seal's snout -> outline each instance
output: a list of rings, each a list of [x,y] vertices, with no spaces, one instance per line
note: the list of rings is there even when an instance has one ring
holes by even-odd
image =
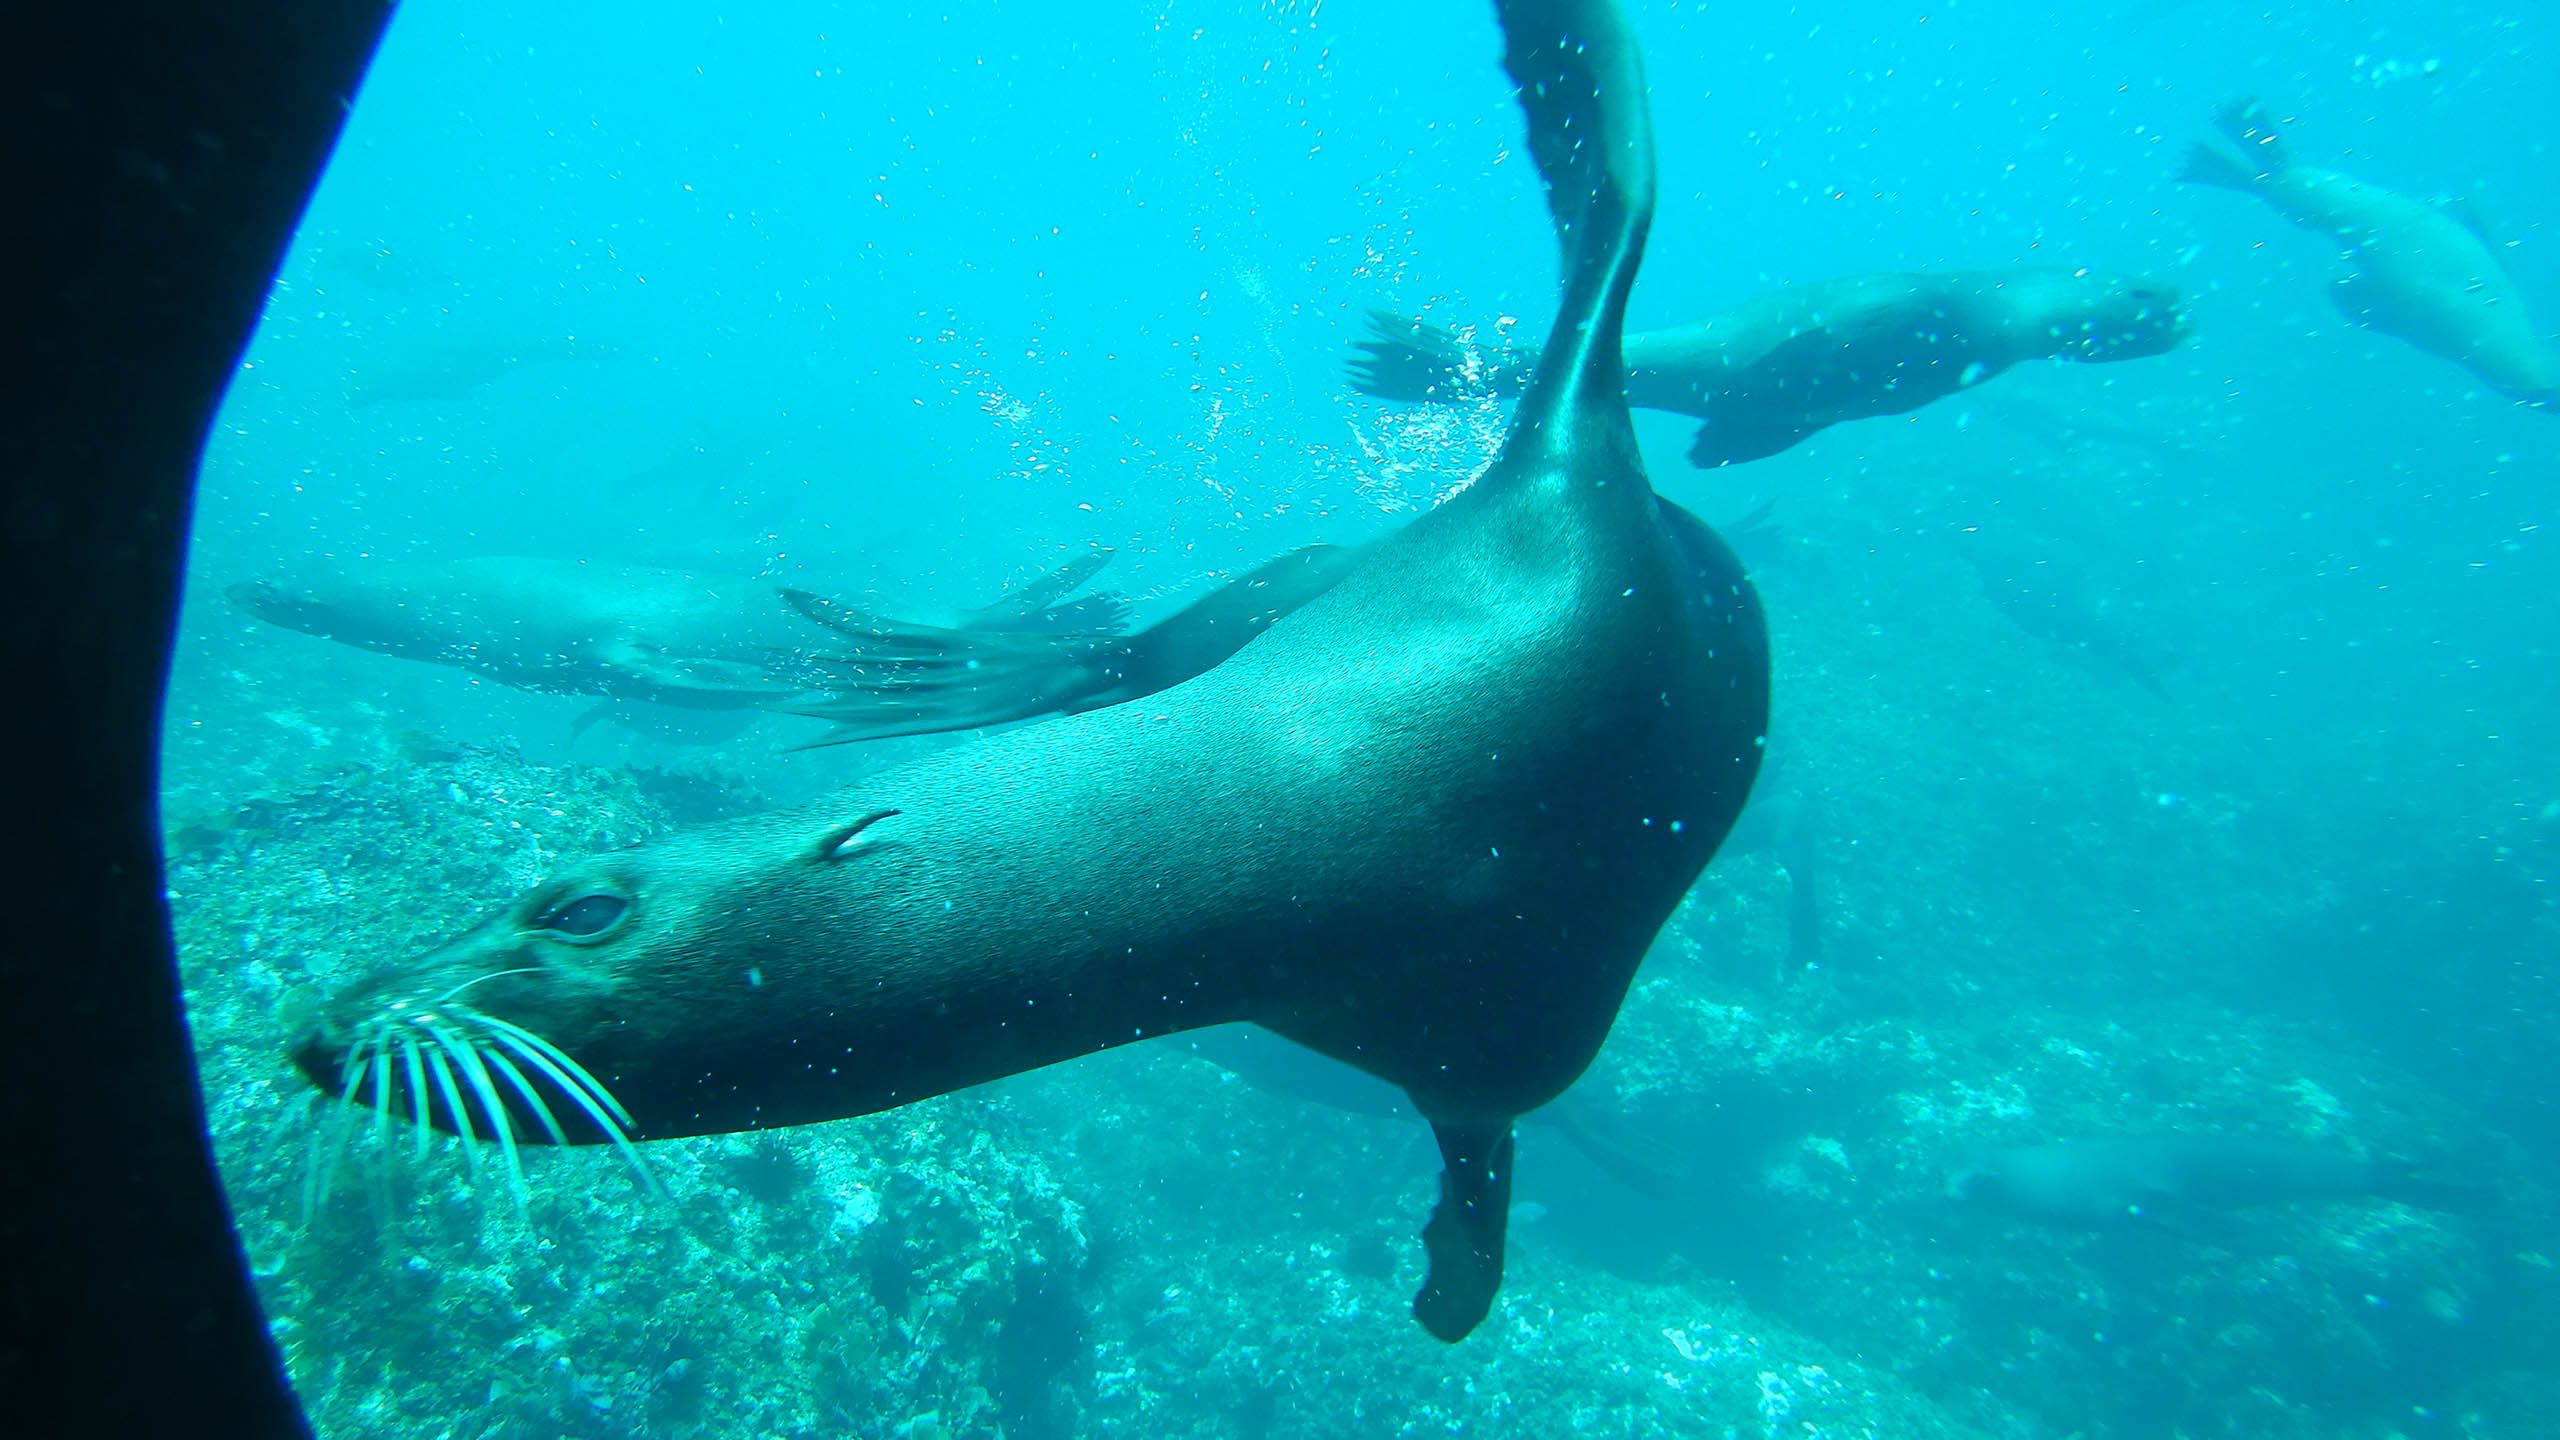
[[[270,582],[263,580],[253,580],[234,583],[223,588],[223,593],[227,599],[240,608],[252,614],[264,617],[281,608],[283,599],[282,591]]]
[[[438,1129],[460,1136],[468,1148],[484,1138],[496,1141],[519,1193],[523,1184],[516,1154],[523,1144],[611,1143],[648,1179],[631,1144],[634,1118],[607,1086],[566,1050],[540,1034],[463,998],[474,985],[520,972],[499,971],[435,990],[419,991],[415,974],[358,986],[297,1027],[289,1024],[291,1060],[323,1093],[375,1112],[382,1127],[404,1119],[416,1128],[422,1152],[427,1130]],[[464,1152],[476,1169],[475,1149]]]
[[[335,1093],[343,1083],[344,1066],[349,1047],[343,1034],[323,1020],[316,1020],[296,1030],[288,1049],[289,1061],[305,1078],[325,1093]]]

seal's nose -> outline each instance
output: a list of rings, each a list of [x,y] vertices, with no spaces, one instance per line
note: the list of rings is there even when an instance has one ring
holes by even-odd
[[[315,1021],[297,1031],[288,1051],[290,1061],[309,1081],[326,1094],[335,1095],[345,1085],[344,1060],[346,1048],[343,1038],[326,1021]]]

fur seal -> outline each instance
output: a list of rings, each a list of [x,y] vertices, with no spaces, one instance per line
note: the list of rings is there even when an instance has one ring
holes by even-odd
[[[2458,1213],[2476,1213],[2484,1196],[2475,1188],[2434,1177],[2407,1159],[2363,1156],[2342,1147],[2224,1133],[2183,1132],[2081,1139],[1981,1151],[1950,1171],[1949,1196],[1991,1206],[2016,1216],[2061,1228],[2101,1229],[2150,1224],[2174,1230],[2190,1227],[2202,1216],[2262,1206],[2376,1198]]]
[[[837,683],[834,671],[807,652],[821,633],[803,621],[781,587],[748,580],[725,581],[674,569],[589,564],[556,558],[482,557],[450,561],[377,561],[339,572],[233,584],[224,593],[247,612],[276,625],[390,655],[454,666],[511,687],[538,693],[595,696],[610,704],[641,701],[687,709],[748,712]],[[1113,597],[1068,598],[1108,561],[1111,551],[1095,550],[983,607],[928,616],[924,621],[955,633],[1003,633],[1035,646],[1042,634],[1106,633],[1121,621],[1122,603]],[[858,649],[830,663],[856,668],[867,661]]]
[[[329,1092],[509,1147],[732,1131],[861,1115],[1155,1034],[1249,1020],[1400,1087],[1430,1123],[1445,1163],[1414,1314],[1432,1335],[1454,1342],[1480,1323],[1500,1286],[1514,1119],[1560,1095],[1590,1062],[1648,945],[1733,823],[1756,775],[1769,705],[1767,635],[1755,592],[1720,540],[1667,527],[1640,464],[1619,361],[1624,309],[1653,209],[1653,150],[1641,60],[1608,0],[1496,0],[1506,51],[1565,258],[1565,285],[1550,341],[1497,460],[1473,487],[1370,548],[1351,572],[1211,669],[1149,698],[998,733],[873,776],[824,806],[709,828],[569,866],[440,949],[349,986],[292,1045],[299,1066]]]
[[[0,962],[0,1098],[17,1182],[0,1187],[0,1230],[11,1250],[9,1283],[0,1294],[0,1384],[16,1424],[96,1435],[209,1435],[308,1440],[252,1285],[213,1159],[169,934],[155,760],[192,503],[205,437],[390,10],[383,3],[284,0],[255,8],[182,4],[15,7],[0,26],[17,67],[0,93],[0,124],[11,138],[20,263],[47,278],[13,301],[13,347],[23,368],[0,393],[0,452],[13,485],[5,514],[6,671],[42,703],[11,706],[5,723],[10,753],[43,761],[12,766],[3,787],[13,821],[43,842],[21,847],[4,878],[17,941]]]
[[[2332,300],[2347,318],[2458,364],[2515,401],[2541,409],[2560,401],[2560,350],[2533,322],[2520,291],[2483,235],[2439,206],[2412,199],[2336,171],[2294,164],[2274,119],[2256,101],[2242,101],[2218,111],[2214,122],[2240,154],[2199,141],[2190,148],[2182,181],[2255,195],[2297,226],[2332,236],[2342,246],[2347,269],[2332,283]]]
[[[2035,358],[2111,363],[2167,353],[2183,340],[2187,326],[2175,287],[2152,280],[2039,267],[1964,272],[1863,274],[1831,279],[1763,295],[1705,322],[1625,337],[1628,403],[1704,421],[1688,455],[1693,465],[1709,468],[1766,458],[1843,421],[1908,413]],[[1479,348],[1448,331],[1375,311],[1350,367],[1354,388],[1386,400],[1454,402],[1475,395],[1520,394],[1538,359],[1533,347]]]

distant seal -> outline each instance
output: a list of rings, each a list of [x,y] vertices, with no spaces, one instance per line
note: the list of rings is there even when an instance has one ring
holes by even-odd
[[[1624,309],[1653,207],[1653,154],[1641,64],[1619,14],[1604,0],[1498,0],[1507,53],[1566,256],[1566,281],[1551,340],[1498,459],[1473,487],[1372,547],[1352,572],[1206,672],[1149,697],[996,734],[875,775],[824,806],[704,829],[568,867],[443,948],[344,990],[293,1047],[299,1065],[335,1094],[507,1144],[725,1132],[872,1112],[1151,1035],[1248,1020],[1401,1087],[1431,1125],[1445,1163],[1415,1315],[1434,1336],[1455,1341],[1484,1318],[1501,1280],[1514,1119],[1562,1094],[1594,1055],[1650,942],[1731,827],[1756,774],[1769,701],[1766,627],[1741,567],[1710,531],[1683,538],[1665,524],[1639,462],[1619,358]]]
[[[1715,467],[1773,456],[1835,423],[1912,412],[2036,358],[2110,363],[2163,354],[2182,342],[2187,327],[2175,288],[2155,280],[2025,267],[1967,272],[1862,273],[1765,294],[1703,323],[1626,336],[1628,399],[1633,406],[1691,416],[1704,421],[1688,455],[1694,466]],[[1447,331],[1377,312],[1351,366],[1354,388],[1390,400],[1454,402],[1473,396],[1518,394],[1537,363],[1532,347],[1478,349]]]
[[[2205,141],[2190,147],[2183,181],[2256,195],[2295,225],[2331,236],[2341,245],[2346,267],[2332,285],[2332,300],[2347,318],[2463,366],[2489,385],[2522,404],[2545,409],[2560,401],[2560,349],[2535,325],[2519,289],[2484,236],[2442,208],[2377,187],[2343,173],[2294,163],[2273,118],[2253,100],[2224,107],[2216,116],[2216,125],[2239,151],[2238,157]]]
[[[555,558],[483,557],[454,560],[380,561],[283,580],[252,580],[227,587],[225,594],[246,611],[273,624],[386,654],[460,668],[503,685],[536,693],[593,696],[612,702],[644,701],[687,709],[749,711],[833,684],[835,671],[809,654],[823,632],[807,624],[774,583],[665,568],[599,565]],[[956,631],[1025,634],[1106,631],[1119,622],[1120,602],[1106,597],[1066,598],[1106,563],[1111,552],[1097,549],[978,610],[936,613],[927,620]],[[865,658],[854,653],[834,663],[854,666]]]
[[[2440,1179],[2402,1158],[2365,1156],[2339,1146],[2217,1132],[2176,1131],[2157,1134],[2090,1138],[1981,1151],[1950,1170],[1948,1194],[2050,1226],[2096,1230],[2144,1224],[2178,1230],[2200,1216],[2270,1205],[2384,1198],[2420,1207],[2467,1213],[2478,1210],[2482,1196],[2476,1188]]]

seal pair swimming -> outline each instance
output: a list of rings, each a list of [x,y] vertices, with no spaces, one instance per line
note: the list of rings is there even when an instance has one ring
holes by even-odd
[[[703,830],[568,867],[439,950],[351,986],[294,1045],[297,1062],[328,1090],[466,1134],[573,1143],[731,1131],[865,1114],[1143,1037],[1248,1020],[1402,1088],[1432,1127],[1445,1163],[1415,1315],[1439,1338],[1462,1338],[1486,1315],[1501,1280],[1514,1118],[1560,1095],[1592,1058],[1648,945],[1733,823],[1757,771],[1768,706],[1768,643],[1757,599],[1730,551],[1703,525],[1668,523],[1643,473],[1625,397],[1622,318],[1653,210],[1653,149],[1641,63],[1621,18],[1606,0],[1497,0],[1506,53],[1565,256],[1564,297],[1500,457],[1469,489],[1363,552],[1351,570],[1208,670],[1148,697],[986,737],[876,776],[823,806]]]
[[[1852,275],[1773,292],[1702,323],[1626,336],[1625,364],[1630,405],[1696,417],[1704,422],[1688,455],[1694,466],[1714,467],[1766,458],[1845,420],[1909,413],[2035,358],[2112,362],[2164,354],[2183,340],[2187,327],[2175,288],[2156,281],[2053,269],[2017,268],[1991,271]],[[1475,395],[1521,394],[1539,362],[1534,347],[1477,348],[1451,333],[1378,311],[1350,367],[1354,387],[1385,400],[1457,402]]]

